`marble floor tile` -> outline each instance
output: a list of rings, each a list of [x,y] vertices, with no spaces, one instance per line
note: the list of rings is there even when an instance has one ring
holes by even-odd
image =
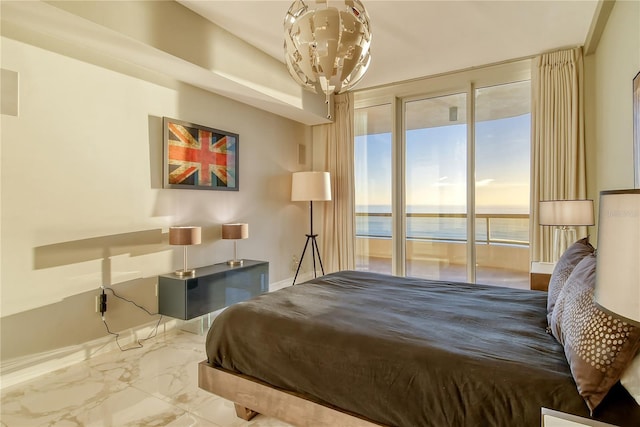
[[[29,426],[100,426],[245,427],[290,427],[285,423],[260,415],[248,422],[236,417],[233,403],[197,388],[197,364],[206,358],[204,348],[204,336],[178,331],[166,333],[145,342],[143,347],[125,351],[114,351],[1,391],[0,426],[14,427]]]

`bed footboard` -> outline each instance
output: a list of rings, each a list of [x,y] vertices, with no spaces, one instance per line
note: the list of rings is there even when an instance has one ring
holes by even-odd
[[[288,423],[301,426],[311,425],[321,427],[347,426],[352,427],[380,427],[380,425],[333,408],[306,399],[293,393],[274,388],[268,385],[245,376],[209,366],[206,361],[198,363],[198,384],[200,388],[234,402],[237,414],[240,418],[248,420],[258,413],[273,417]]]

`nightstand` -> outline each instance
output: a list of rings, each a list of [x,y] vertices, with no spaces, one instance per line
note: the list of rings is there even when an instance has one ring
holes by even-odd
[[[542,427],[617,427],[610,424],[590,419],[577,416],[546,408],[542,408]]]
[[[541,262],[531,262],[530,279],[530,289],[534,290],[547,291],[549,282],[554,269],[556,264],[555,263]]]

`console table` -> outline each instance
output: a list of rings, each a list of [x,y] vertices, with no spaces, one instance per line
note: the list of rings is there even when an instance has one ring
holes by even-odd
[[[226,263],[216,264],[196,269],[194,276],[180,277],[173,273],[159,276],[158,287],[158,309],[160,314],[183,320],[193,319],[268,291],[269,285],[269,265],[267,261],[244,260],[242,266],[231,266]]]

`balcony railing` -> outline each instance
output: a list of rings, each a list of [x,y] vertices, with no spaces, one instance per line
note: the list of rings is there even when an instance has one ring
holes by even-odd
[[[407,238],[405,248],[405,273],[410,276],[457,281],[465,281],[467,277],[467,215],[455,213],[407,213]],[[529,214],[476,214],[475,256],[476,272],[476,282],[528,289],[529,253]],[[356,213],[356,269],[391,273],[392,246],[391,242],[392,228],[390,213],[362,213]]]
[[[467,242],[466,227],[467,214],[459,213],[407,213],[407,239],[412,240],[438,241],[445,242]],[[476,214],[476,243],[529,246],[528,228],[529,214],[508,214],[492,213],[490,214]],[[391,238],[391,213],[375,213],[357,212],[356,217],[356,237]],[[361,228],[365,228],[370,232],[363,232]]]

